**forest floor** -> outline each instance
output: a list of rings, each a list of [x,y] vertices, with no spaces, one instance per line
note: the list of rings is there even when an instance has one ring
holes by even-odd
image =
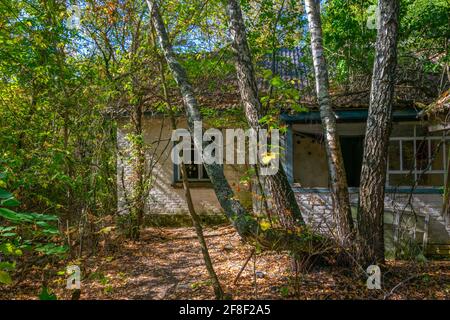
[[[344,269],[336,267],[323,267],[295,277],[289,271],[289,256],[282,253],[264,252],[252,257],[238,280],[234,283],[237,275],[252,251],[250,246],[242,243],[232,227],[205,228],[205,234],[216,271],[225,291],[235,299],[443,299],[450,299],[450,261],[429,261],[421,264],[409,262],[388,262],[382,270],[382,290],[370,290],[366,288],[366,282],[364,278]],[[49,277],[48,286],[58,299],[70,299],[71,293],[65,288],[66,278],[62,270],[69,264],[80,264],[82,274],[80,299],[214,299],[213,292],[203,262],[200,248],[192,228],[148,228],[143,233],[140,242],[122,241],[115,250],[98,254],[76,261],[47,265]],[[34,267],[12,285],[0,287],[0,299],[37,299],[41,289],[42,268]]]

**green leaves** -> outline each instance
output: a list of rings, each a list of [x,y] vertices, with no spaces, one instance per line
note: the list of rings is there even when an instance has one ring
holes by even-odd
[[[0,252],[4,257],[19,256],[23,254],[22,250],[33,250],[39,253],[49,255],[61,255],[67,252],[67,247],[59,245],[53,242],[59,234],[59,229],[50,223],[57,221],[58,219],[55,215],[21,212],[16,212],[8,208],[0,207],[0,221],[5,220],[8,224],[0,226]],[[16,262],[0,261],[0,284],[11,284],[12,280],[8,272],[14,270]],[[20,203],[10,193],[2,189],[1,195],[4,200],[0,201],[0,206],[16,206]]]
[[[47,226],[42,224],[43,221],[52,221],[57,220],[57,217],[56,217],[52,215],[48,215],[33,213],[24,213],[16,212],[6,208],[0,208],[0,217],[1,217],[14,223],[35,223],[38,225],[44,226]]]
[[[12,283],[12,280],[10,276],[6,271],[1,271],[0,269],[0,282],[1,284],[5,284],[8,285]]]
[[[365,26],[372,13],[368,10],[370,5],[376,5],[376,1],[370,0],[366,1],[354,0],[334,0],[323,2],[322,19],[323,39],[329,67],[330,78],[334,84],[344,84],[348,85],[347,81],[354,81],[364,75],[369,77],[373,69],[374,50],[373,46],[376,38],[376,29],[370,29]],[[444,60],[448,54],[448,50],[445,44],[448,37],[448,13],[450,9],[450,2],[446,0],[400,0],[400,22],[398,51],[399,61],[399,67],[409,70],[412,64],[423,64],[424,72],[442,72]]]
[[[0,284],[3,284],[8,285],[12,283],[12,280],[10,275],[8,271],[13,271],[15,268],[15,262],[11,263],[12,262],[0,262]]]
[[[13,243],[9,242],[3,242],[5,243],[0,243],[0,251],[3,255],[8,256],[21,256],[22,254],[22,250],[16,247]]]
[[[0,201],[0,205],[3,206],[12,207],[19,206],[20,204],[20,202],[14,198],[10,198],[5,200]]]
[[[9,209],[4,208],[0,208],[0,217],[2,217],[7,220],[15,222],[20,221],[20,218],[19,218],[17,213]]]
[[[16,212],[6,208],[0,208],[0,217],[1,217],[14,223],[33,223],[44,228],[51,228],[45,221],[56,221],[59,219],[53,215],[49,215],[33,213],[24,213]]]
[[[6,199],[13,198],[13,194],[12,194],[1,188],[0,189],[0,199]]]
[[[0,270],[2,270],[11,271],[15,269],[15,262],[11,263],[12,262],[0,262]]]
[[[16,230],[16,226],[10,226],[4,227],[6,226],[0,226],[0,237],[6,237],[15,236],[16,234],[15,232],[11,232]]]
[[[57,245],[53,243],[46,243],[48,244],[38,245],[36,246],[35,250],[39,252],[41,252],[47,255],[60,255],[66,253],[68,249],[66,246],[63,246]]]
[[[270,81],[270,83],[273,87],[277,88],[281,88],[283,85],[283,80],[278,76],[273,77]]]
[[[57,298],[55,294],[51,292],[50,292],[48,288],[44,286],[45,287],[42,287],[41,291],[38,297],[39,297],[40,300],[57,300]]]

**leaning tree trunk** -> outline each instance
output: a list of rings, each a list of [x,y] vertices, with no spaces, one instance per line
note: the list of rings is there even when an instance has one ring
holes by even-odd
[[[358,221],[362,261],[366,263],[384,263],[384,237],[383,222],[385,189],[388,145],[392,119],[392,109],[395,81],[395,72],[397,60],[396,55],[398,28],[399,0],[379,0],[378,7],[380,16],[378,20],[378,30],[376,42],[376,50],[373,70],[371,91],[364,147],[363,163],[362,165]]]
[[[258,132],[262,127],[259,121],[263,116],[262,106],[258,96],[258,90],[252,63],[251,56],[247,41],[244,23],[240,6],[237,0],[227,0],[227,11],[230,21],[231,34],[233,41],[233,47],[236,57],[236,68],[241,97],[244,105],[245,116],[251,128]],[[304,224],[300,209],[296,200],[295,196],[284,171],[283,166],[280,166],[276,174],[265,176],[264,181],[268,189],[273,211],[278,217],[283,227],[291,229],[298,225]]]
[[[326,245],[326,241],[320,237],[315,237],[314,234],[305,232],[304,236],[299,235],[294,232],[289,233],[284,230],[274,229],[269,229],[262,232],[256,219],[248,213],[242,205],[236,198],[224,175],[223,166],[218,164],[208,164],[204,164],[214,188],[215,193],[221,206],[229,220],[232,221],[236,230],[244,240],[256,241],[261,248],[275,250],[289,250],[296,253],[309,253],[319,247],[321,251]],[[168,38],[164,23],[161,16],[157,5],[150,0],[147,0],[153,24],[164,56],[177,84],[180,89],[182,95],[188,121],[189,129],[193,132],[195,121],[201,121],[201,116],[199,112],[198,105],[184,69],[179,63],[176,58]],[[194,136],[194,144],[201,147],[202,141]]]
[[[182,181],[189,212],[192,220],[193,224],[201,249],[206,268],[213,286],[216,299],[220,300],[224,299],[224,293],[222,287],[215,271],[213,265],[209,252],[206,241],[204,236],[200,218],[195,209],[192,198],[185,164],[182,162],[180,166],[181,170]],[[168,95],[163,65],[161,61],[159,64],[164,100],[165,100],[170,118],[172,130],[176,130],[177,128],[175,116],[171,108],[171,103]]]
[[[177,60],[167,34],[166,29],[157,5],[150,0],[147,0],[153,24],[164,56],[178,86],[179,86],[185,107],[189,127],[192,133],[194,129],[194,122],[202,120],[199,110],[197,101],[185,70]],[[233,223],[236,229],[241,236],[245,237],[252,234],[256,234],[258,229],[258,224],[255,220],[249,219],[249,216],[242,204],[235,198],[234,193],[224,175],[223,166],[219,164],[204,164],[204,165],[214,187],[215,193],[221,206],[224,210],[226,215]],[[194,146],[201,146],[204,142],[194,134]]]
[[[329,91],[328,71],[323,49],[322,38],[322,31],[320,13],[320,2],[316,0],[305,0],[305,4],[311,37],[311,45],[315,74],[317,96],[320,109],[320,113],[327,156],[332,198],[334,218],[337,225],[337,237],[339,242],[343,245],[347,246],[352,237],[353,227],[353,223],[349,198],[347,181],[339,139],[336,127],[336,118],[331,106]]]

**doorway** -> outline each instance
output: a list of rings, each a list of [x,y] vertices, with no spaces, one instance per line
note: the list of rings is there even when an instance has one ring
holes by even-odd
[[[364,140],[364,136],[350,136],[348,137],[340,137],[341,148],[342,152],[348,185],[348,187],[360,187],[360,178],[362,162],[363,154]]]

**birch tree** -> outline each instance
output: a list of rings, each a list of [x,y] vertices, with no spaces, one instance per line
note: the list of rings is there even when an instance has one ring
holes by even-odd
[[[326,253],[323,249],[327,242],[321,237],[313,235],[308,229],[304,228],[301,234],[271,228],[262,232],[256,219],[248,213],[239,201],[235,198],[234,193],[224,175],[223,166],[216,163],[209,164],[205,163],[204,165],[213,185],[216,196],[221,206],[229,220],[233,222],[234,227],[243,239],[255,241],[263,248],[275,250],[290,250],[296,253],[311,253],[319,246],[322,254]],[[191,85],[188,80],[187,75],[185,70],[177,60],[169,40],[167,32],[157,4],[149,0],[147,0],[153,25],[165,59],[174,78],[181,92],[188,122],[189,129],[193,132],[195,121],[201,121],[202,118],[200,114],[198,104]],[[194,146],[201,146],[203,142],[200,137],[194,137]]]
[[[212,260],[210,256],[207,244],[204,235],[200,217],[197,213],[192,198],[187,172],[186,165],[181,162],[180,168],[183,187],[188,208],[192,221],[201,249],[206,268],[213,287],[216,299],[221,301],[225,296],[222,287],[213,266]],[[173,130],[177,129],[176,119],[171,107],[171,102],[168,93],[164,71],[164,65],[161,57],[160,59],[159,68],[162,86],[164,100],[166,104],[167,112],[169,114],[171,126]],[[155,43],[154,37],[151,38]]]
[[[305,0],[305,4],[311,38],[311,45],[315,76],[316,93],[319,106],[328,163],[329,174],[334,217],[337,227],[337,238],[342,244],[346,244],[352,238],[353,223],[349,198],[347,181],[339,139],[336,126],[336,117],[331,105],[331,101],[329,93],[329,86],[328,71],[323,48],[322,39],[322,31],[320,13],[320,2],[316,0]]]
[[[361,179],[358,219],[360,247],[363,261],[369,263],[382,263],[384,259],[384,238],[383,221],[385,189],[388,145],[392,119],[392,108],[395,80],[395,72],[397,61],[397,48],[399,4],[399,0],[379,0],[378,5],[379,12],[375,59],[373,69],[370,99],[365,139]]]
[[[244,110],[247,121],[252,129],[259,131],[262,127],[259,121],[264,116],[261,103],[258,94],[258,90],[250,52],[247,41],[245,27],[240,6],[236,0],[227,0],[227,12],[229,19],[230,29],[233,42],[233,47],[236,58],[235,63],[241,98],[244,106]],[[304,224],[299,207],[292,189],[282,166],[281,166],[276,174],[267,176],[263,179],[268,190],[274,212],[279,218],[282,225],[286,228],[292,228],[296,225]]]
[[[170,42],[168,36],[166,29],[157,4],[152,1],[147,0],[153,25],[165,59],[181,92],[188,122],[189,129],[193,132],[194,128],[194,122],[202,120],[197,101],[185,70],[177,60]],[[257,222],[247,218],[248,214],[242,205],[235,197],[234,193],[225,177],[222,166],[216,163],[211,164],[205,164],[205,168],[209,176],[214,187],[214,190],[220,204],[228,218],[233,222],[239,234],[244,237],[256,232],[258,227]],[[197,148],[203,144],[202,137],[194,136],[194,144]]]

